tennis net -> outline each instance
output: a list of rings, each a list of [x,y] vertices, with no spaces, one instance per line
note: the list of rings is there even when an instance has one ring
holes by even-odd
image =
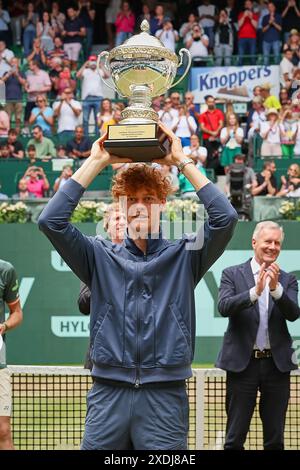
[[[18,366],[10,366],[13,388],[13,411],[12,422],[14,443],[17,449],[27,450],[54,449],[79,449],[84,427],[84,421],[86,410],[86,395],[92,384],[89,370],[78,367]],[[217,369],[193,369],[193,376],[187,383],[190,407],[190,425],[188,441],[189,449],[223,449],[226,423],[225,404],[225,373]],[[300,370],[292,373],[291,384],[291,397],[287,415],[285,437],[285,443],[286,449],[300,449]],[[254,414],[246,444],[246,449],[262,449],[262,428],[257,407]]]

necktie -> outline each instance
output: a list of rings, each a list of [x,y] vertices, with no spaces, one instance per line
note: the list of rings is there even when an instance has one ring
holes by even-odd
[[[259,312],[260,317],[259,326],[256,339],[256,344],[258,348],[262,351],[266,346],[267,337],[268,333],[268,312],[269,290],[269,286],[267,283],[264,290],[258,300]]]

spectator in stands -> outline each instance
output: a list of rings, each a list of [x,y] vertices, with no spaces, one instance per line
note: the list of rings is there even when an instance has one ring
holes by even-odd
[[[115,45],[118,46],[124,43],[124,41],[131,37],[134,31],[135,23],[135,16],[131,9],[130,5],[128,1],[124,0],[121,5],[120,11],[118,12],[115,24],[116,30],[116,41]]]
[[[181,139],[182,146],[190,146],[190,141],[191,135],[195,133],[197,129],[197,124],[194,118],[190,114],[185,105],[181,105],[179,108],[179,114],[177,118],[176,117],[172,124],[172,129],[175,135]]]
[[[103,131],[102,131],[104,135],[107,132],[109,124],[110,125],[115,125],[119,123],[122,117],[121,115],[121,111],[120,109],[116,107],[113,112],[113,114],[112,119],[105,121],[102,126]]]
[[[53,188],[54,193],[56,192],[64,186],[64,185],[73,174],[73,170],[71,166],[69,165],[65,165],[61,174],[60,175],[55,181]]]
[[[293,118],[291,106],[286,106],[281,116],[280,121],[280,131],[281,143],[282,155],[283,157],[292,158],[294,155],[294,150],[296,138],[297,130],[298,119],[296,120]]]
[[[22,16],[25,10],[25,6],[23,2],[19,0],[14,0],[8,8],[10,14],[11,20],[11,22],[12,42],[18,46],[22,45],[21,44],[21,24]]]
[[[290,35],[291,30],[297,30],[298,27],[299,29],[300,15],[300,10],[297,4],[296,0],[287,0],[286,5],[286,6],[282,12],[282,23],[283,39],[285,44],[287,42]]]
[[[8,133],[10,129],[10,118],[8,114],[4,109],[2,104],[0,102],[0,138],[8,137]]]
[[[297,164],[291,164],[288,169],[287,176],[283,176],[281,177],[281,181],[282,185],[281,188],[277,194],[278,197],[300,197],[300,166]]]
[[[259,15],[254,12],[253,6],[253,2],[250,0],[246,0],[244,3],[244,8],[243,12],[239,13],[238,18],[238,45],[239,65],[243,64],[243,56],[248,54],[251,56],[250,61],[253,65],[255,62],[257,33]]]
[[[210,0],[202,0],[202,5],[198,7],[199,24],[204,31],[205,35],[207,35],[209,39],[209,46],[211,50],[214,46],[214,29],[215,23],[217,19],[217,7],[213,4],[211,4]]]
[[[95,8],[93,4],[90,0],[78,0],[78,7],[79,15],[78,15],[81,19],[86,30],[86,38],[85,57],[89,56],[91,52],[93,43],[94,25],[95,18],[96,16],[96,12]]]
[[[41,127],[43,131],[43,135],[46,137],[52,137],[52,128],[54,124],[54,113],[52,108],[48,104],[47,97],[42,94],[37,96],[36,101],[36,107],[33,108],[29,119],[29,125],[37,125]]]
[[[79,117],[82,111],[82,107],[80,102],[76,101],[74,98],[73,92],[71,88],[66,88],[64,92],[61,96],[60,100],[54,102],[53,107],[54,112],[54,116],[58,119],[58,127],[57,131],[60,141],[65,140],[73,135],[76,127],[79,123]]]
[[[293,79],[289,94],[292,100],[298,99],[299,101],[300,97],[300,68],[296,68],[294,71],[293,75]]]
[[[86,30],[83,23],[82,18],[78,17],[78,13],[72,5],[67,8],[67,17],[64,24],[64,30],[62,33],[64,40],[64,49],[68,57],[71,62],[71,66],[72,70],[76,70],[80,52],[82,48],[83,39],[86,35]]]
[[[241,147],[244,139],[244,133],[243,129],[239,126],[238,117],[233,113],[228,113],[226,119],[226,126],[221,130],[220,139],[221,143],[223,147],[221,155],[220,163],[224,168],[226,174],[229,166],[233,163],[235,155],[239,155],[243,152]]]
[[[256,96],[261,96],[261,86],[258,85],[254,87],[253,90],[253,94],[254,98]]]
[[[292,56],[291,60],[294,66],[297,67],[299,63],[300,57],[300,37],[299,33],[297,29],[292,29],[289,34],[289,36],[288,41],[284,44],[283,48],[283,52],[285,52],[289,48],[292,52]]]
[[[47,53],[47,63],[50,68],[51,68],[51,62],[53,58],[58,58],[62,60],[68,57],[63,47],[63,43],[61,37],[57,36],[54,39],[53,44],[54,44],[52,49]]]
[[[19,62],[18,58],[14,57],[11,62],[11,68],[2,78],[2,80],[5,84],[5,95],[6,101],[5,110],[10,117],[10,121],[14,116],[15,120],[15,125],[18,133],[20,130],[21,122],[23,111],[22,101],[23,89],[25,87],[26,81],[25,74],[20,71]]]
[[[82,159],[87,158],[90,154],[92,143],[89,138],[84,135],[84,130],[82,126],[77,126],[75,129],[75,135],[73,139],[68,142],[66,146],[67,154],[71,157],[75,159]]]
[[[150,31],[152,35],[155,35],[157,31],[163,27],[163,23],[165,16],[164,8],[163,5],[159,4],[157,6],[156,4],[154,16],[151,18],[150,25]]]
[[[291,49],[287,47],[284,51],[284,56],[280,63],[280,83],[282,87],[289,89],[291,88],[293,78],[293,74],[295,67],[292,61],[293,53]]]
[[[176,46],[176,42],[178,41],[179,37],[178,32],[175,30],[171,21],[169,18],[165,17],[162,29],[157,30],[155,34],[156,37],[163,43],[165,47],[173,52],[175,52]]]
[[[167,126],[168,128],[172,129],[173,125],[173,123],[178,116],[178,112],[177,112],[173,109],[172,108],[172,102],[170,98],[166,98],[164,101],[164,105],[162,109],[158,111],[158,115],[161,122]]]
[[[4,61],[8,66],[11,66],[12,59],[14,58],[14,52],[6,47],[6,43],[4,40],[0,40],[0,59]]]
[[[297,128],[297,130],[295,139],[294,156],[296,156],[300,158],[300,119],[299,121],[300,112],[294,114],[298,117]],[[297,106],[299,106],[299,102],[298,104]],[[294,105],[296,106],[296,104]]]
[[[28,182],[27,178],[24,178],[24,177],[20,179],[18,183],[18,192],[14,194],[13,193],[12,200],[21,200],[32,199],[36,198],[35,194],[29,192],[27,186],[28,186]]]
[[[282,19],[280,14],[276,12],[276,7],[273,2],[269,2],[268,5],[269,14],[264,17],[262,23],[262,44],[264,60],[264,65],[268,65],[270,61],[271,50],[274,56],[276,64],[279,64],[280,60],[281,39],[282,23]]]
[[[141,30],[140,29],[141,23],[145,20],[147,20],[149,24],[150,25],[152,17],[150,6],[146,3],[143,3],[142,6],[142,12],[138,17],[136,21],[135,27],[135,31],[136,33],[140,33]]]
[[[259,134],[261,123],[267,120],[265,112],[265,109],[263,105],[263,98],[260,96],[254,96],[252,102],[252,106],[249,111],[247,119],[246,135],[248,139],[248,162],[249,166],[253,167],[254,149],[254,143],[255,139],[259,139]]]
[[[264,106],[266,109],[275,108],[278,112],[281,108],[281,105],[278,99],[275,95],[271,95],[271,90],[272,86],[270,83],[266,83],[261,85],[261,96],[263,97],[264,101]]]
[[[51,90],[51,83],[49,75],[45,70],[41,70],[37,61],[33,60],[29,64],[30,74],[28,73],[25,85],[25,89],[28,94],[27,97],[27,104],[26,102],[24,121],[25,129],[28,133],[28,128],[27,128],[32,110],[35,106],[37,96],[41,94],[45,94]]]
[[[103,135],[103,124],[107,121],[108,121],[112,120],[113,116],[113,112],[111,100],[107,98],[106,98],[102,100],[99,113],[97,115],[97,121],[99,129],[101,135]]]
[[[33,41],[33,47],[32,51],[27,57],[27,62],[29,63],[32,61],[36,61],[41,69],[47,64],[47,58],[45,52],[42,47],[40,38],[35,38]]]
[[[37,32],[36,34],[39,39],[40,37],[42,47],[46,54],[51,50],[53,49],[54,45],[53,38],[54,40],[55,35],[55,31],[52,25],[50,15],[48,11],[44,11],[40,20],[37,24]]]
[[[32,130],[32,134],[33,138],[28,141],[27,148],[28,150],[31,145],[34,145],[36,153],[36,159],[39,160],[46,161],[56,156],[56,153],[53,141],[43,135],[43,131],[41,127],[37,125],[35,125]]]
[[[192,92],[188,91],[187,91],[184,96],[184,103],[191,116],[195,119],[195,120],[198,125],[198,119],[200,115],[196,108],[194,101],[194,96]]]
[[[13,128],[9,130],[8,134],[7,145],[8,145],[10,154],[9,153],[10,158],[15,158],[20,160],[24,158],[24,148],[22,143],[17,140],[18,136],[18,130]]]
[[[48,65],[49,63],[49,75],[51,83],[51,89],[49,93],[48,92],[49,99],[56,100],[58,96],[59,82],[59,78],[60,72],[64,71],[63,70],[62,65],[62,59],[58,57],[53,57],[53,58],[49,60]]]
[[[57,98],[59,98],[64,94],[65,90],[69,88],[74,92],[76,91],[76,87],[77,85],[76,80],[72,78],[70,67],[71,66],[63,65],[61,71],[59,71],[56,79],[54,85],[56,88],[57,94]]]
[[[179,92],[174,91],[170,94],[170,98],[172,103],[172,109],[177,113],[177,117],[178,115],[179,108],[181,105],[181,98]]]
[[[59,144],[58,146],[57,144],[56,151],[57,151],[56,158],[65,159],[70,158],[66,150],[66,146]]]
[[[185,46],[189,51],[193,60],[193,65],[198,66],[202,66],[206,64],[205,59],[208,55],[209,38],[206,34],[202,35],[200,26],[196,23],[192,28],[192,32],[187,34],[185,40]]]
[[[115,44],[115,24],[117,16],[118,13],[120,8],[121,2],[121,0],[109,0],[108,5],[105,12],[106,28],[107,37],[108,41],[109,49],[113,48]]]
[[[265,161],[263,167],[263,171],[256,174],[256,181],[253,185],[252,194],[254,196],[274,196],[277,191],[277,182],[275,176],[276,166],[274,161]]]
[[[198,17],[194,12],[189,13],[189,14],[186,22],[182,24],[179,30],[179,36],[185,41],[187,35],[192,33],[192,30],[195,24],[198,24],[201,30],[201,33],[203,36],[204,32],[204,31],[200,25]]]
[[[27,189],[29,193],[34,195],[37,198],[41,198],[45,197],[45,192],[49,190],[50,186],[49,182],[44,171],[42,167],[30,166],[26,171],[23,178],[27,180]]]
[[[266,113],[267,118],[266,122],[261,123],[260,130],[260,134],[263,140],[261,150],[261,157],[271,157],[269,156],[281,157],[282,153],[281,145],[281,141],[279,117],[278,111],[274,108],[270,108]]]
[[[0,145],[0,149],[1,159],[8,159],[10,158],[10,154],[9,147],[6,142],[2,142]]]
[[[254,96],[253,100],[252,101],[252,105],[249,111],[249,113],[247,117],[247,123],[246,134],[248,137],[248,139],[253,136],[254,131],[259,131],[261,122],[265,122],[267,120],[263,103],[263,99],[262,96]]]
[[[207,163],[206,167],[209,168],[218,169],[219,165],[219,151],[220,141],[219,139],[221,130],[224,126],[224,115],[222,111],[216,108],[215,100],[213,96],[208,95],[204,98],[208,109],[204,113],[200,114],[199,120],[200,128],[202,132],[203,143],[206,148],[208,152]]]
[[[27,11],[22,17],[23,40],[24,56],[26,57],[32,52],[34,40],[36,37],[36,26],[38,22],[38,14],[34,10],[34,2],[29,2],[27,6]]]
[[[97,56],[90,56],[77,73],[77,78],[82,80],[81,87],[81,94],[83,113],[83,124],[84,132],[86,136],[89,134],[89,121],[91,112],[93,113],[94,119],[94,133],[98,135],[97,113],[99,112],[100,106],[103,99],[103,89],[101,76],[104,77],[108,77],[108,75],[103,68],[100,69],[101,77],[97,68]]]
[[[214,48],[215,60],[215,66],[221,66],[224,58],[224,66],[230,66],[231,62],[234,44],[234,31],[229,19],[226,9],[222,9],[219,14],[218,20],[216,23],[214,30],[214,40],[215,44]]]
[[[11,43],[10,34],[10,25],[11,21],[10,16],[7,10],[3,9],[3,4],[2,0],[0,0],[0,41],[5,41],[6,45]]]
[[[200,166],[204,167],[206,163],[207,157],[207,150],[204,146],[200,146],[200,141],[198,135],[194,134],[192,134],[190,140],[190,145],[188,146],[183,147],[183,151],[188,157],[193,159],[199,168]]]
[[[291,106],[292,102],[291,98],[289,97],[289,93],[287,89],[285,88],[281,88],[279,94],[279,100],[282,107],[280,113],[281,113],[285,110],[282,108],[285,108],[287,106]]]
[[[36,150],[35,145],[31,144],[27,146],[27,157],[30,161],[30,164],[32,164],[36,162]]]
[[[51,6],[51,11],[50,15],[51,19],[51,24],[54,29],[56,37],[62,33],[64,29],[64,23],[66,18],[64,13],[61,12],[59,2],[55,1],[54,1]]]

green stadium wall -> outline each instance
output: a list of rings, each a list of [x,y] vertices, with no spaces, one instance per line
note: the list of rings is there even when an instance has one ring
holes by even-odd
[[[20,282],[20,293],[24,314],[24,320],[21,326],[7,335],[8,364],[83,364],[88,342],[88,328],[89,318],[80,314],[77,305],[79,282],[35,224],[0,224],[0,258],[10,261],[16,268]],[[222,270],[226,267],[243,262],[251,256],[251,237],[255,224],[247,222],[239,222],[232,240],[222,257],[217,261],[197,287],[196,296],[197,320],[195,362],[202,363],[214,363],[228,322],[218,314],[216,302],[218,287]],[[284,222],[285,238],[283,249],[279,259],[280,267],[289,272],[293,272],[300,282],[300,224],[296,222]],[[96,232],[96,224],[78,224],[79,230],[93,236]],[[300,320],[288,326],[294,339],[300,339]]]

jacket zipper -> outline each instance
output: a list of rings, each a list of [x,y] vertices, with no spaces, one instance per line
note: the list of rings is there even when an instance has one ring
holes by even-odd
[[[139,277],[140,271],[139,263],[137,263],[137,311],[136,309],[137,317],[137,364],[136,375],[135,384],[134,386],[137,390],[140,386],[140,343],[139,339],[140,335],[140,318],[139,303],[140,285],[140,281]],[[143,261],[147,261],[147,254],[144,254],[143,259]]]

